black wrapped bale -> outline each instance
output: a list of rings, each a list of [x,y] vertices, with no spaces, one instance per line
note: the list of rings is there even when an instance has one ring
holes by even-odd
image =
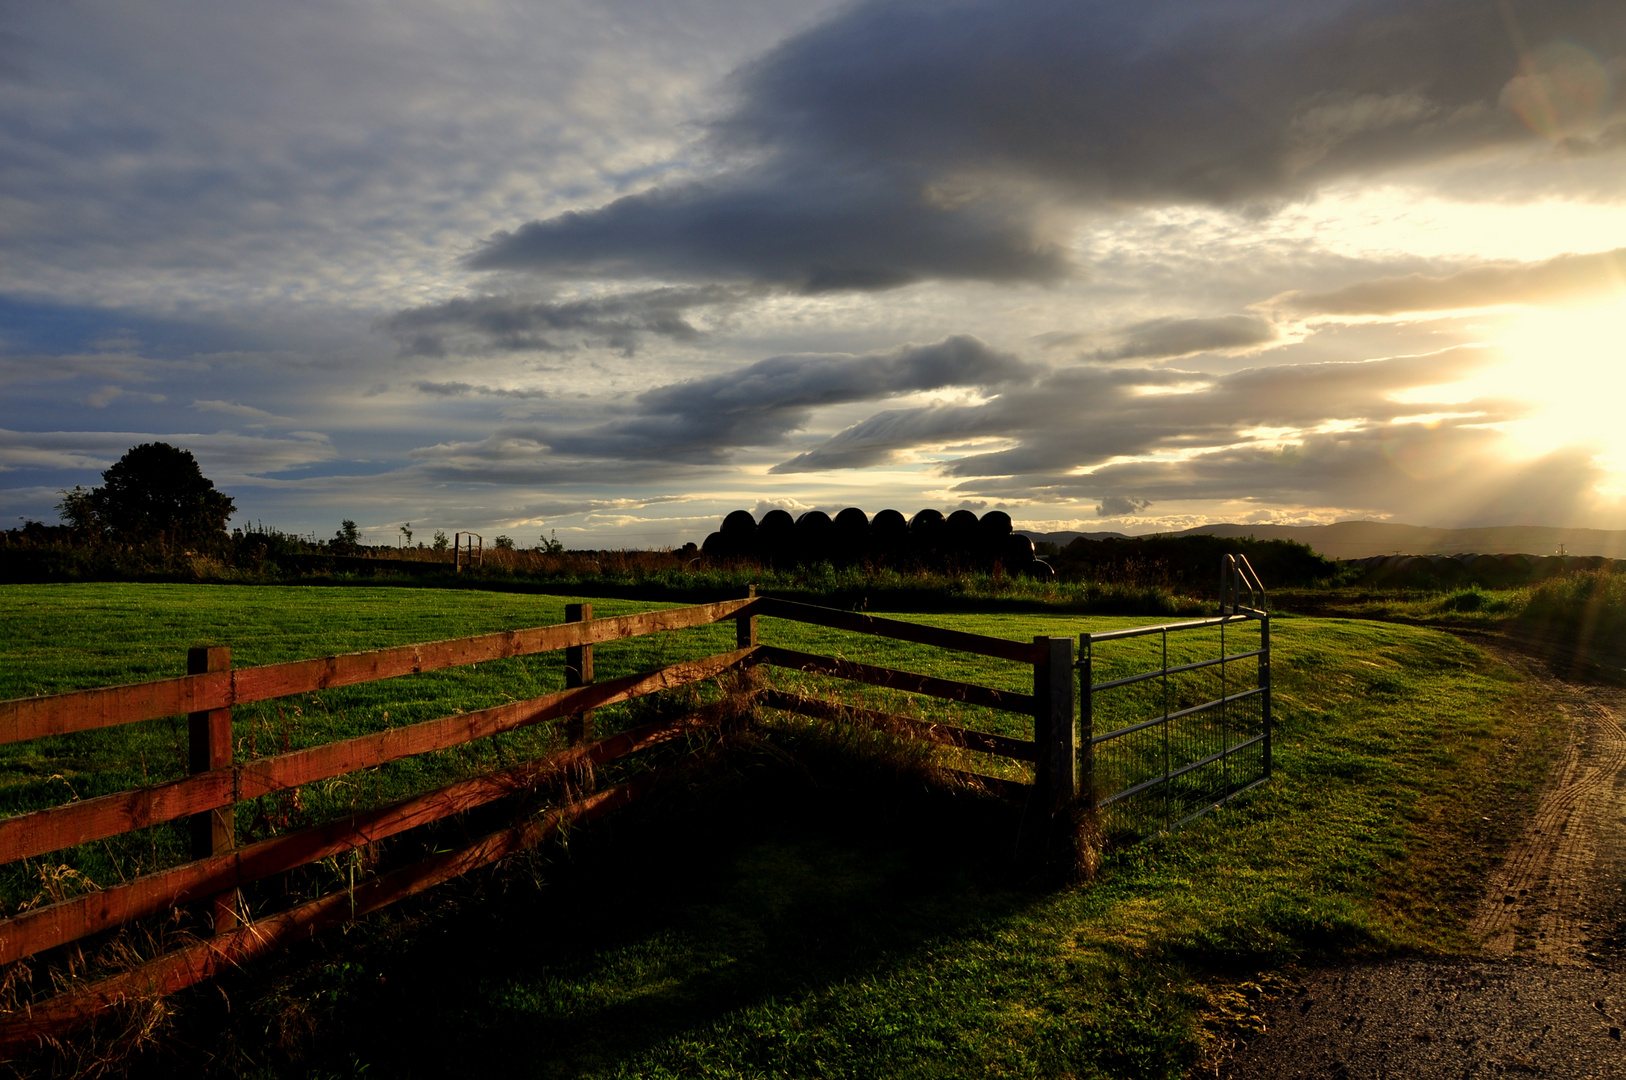
[[[758,525],[755,538],[758,556],[763,562],[778,566],[792,566],[796,560],[795,539],[795,521],[789,513],[782,509],[775,509],[767,512]]]
[[[977,521],[976,552],[979,562],[990,568],[994,562],[1002,562],[1009,571],[1014,565],[1005,560],[1006,553],[1005,545],[1012,532],[1013,526],[1010,516],[1002,511],[995,510],[986,513]]]
[[[713,532],[706,537],[701,547],[701,555],[710,561],[721,561],[732,556],[727,549],[726,539],[721,532]]]
[[[1035,548],[1031,538],[1021,534],[1012,534],[1005,537],[999,549],[999,560],[1008,573],[1025,573],[1028,566],[1035,558]]]
[[[911,520],[909,525],[911,544],[917,556],[924,560],[934,559],[941,548],[945,539],[946,524],[943,515],[937,510],[928,508],[918,511]]]
[[[752,546],[757,528],[757,522],[748,510],[736,510],[726,516],[719,531],[725,536],[738,551],[747,551]]]
[[[1037,580],[1049,580],[1056,578],[1056,573],[1053,567],[1047,562],[1041,559],[1033,559],[1027,564],[1026,575]]]
[[[871,526],[868,516],[860,508],[848,507],[839,512],[832,523],[831,535],[833,559],[846,565],[861,561],[868,552]]]
[[[955,563],[963,565],[975,558],[977,553],[978,531],[978,519],[974,512],[964,509],[953,512],[947,519],[945,529],[946,535],[945,552]]]
[[[795,537],[798,562],[809,565],[831,560],[830,546],[832,522],[829,516],[821,511],[811,510],[802,514],[795,522]]]
[[[990,550],[1000,550],[1003,543],[1013,533],[1013,521],[1005,511],[994,510],[983,514],[978,523],[979,533]]]
[[[881,558],[896,558],[908,550],[910,533],[908,522],[898,510],[883,509],[875,515],[870,524],[871,550]]]

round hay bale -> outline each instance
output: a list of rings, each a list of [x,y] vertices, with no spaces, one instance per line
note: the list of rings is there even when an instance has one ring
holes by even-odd
[[[823,511],[811,510],[800,515],[795,522],[796,547],[799,560],[806,565],[829,560],[830,555],[829,546],[832,521]]]
[[[978,521],[979,534],[990,548],[998,548],[1013,531],[1013,523],[1009,514],[1003,511],[996,510],[985,513]]]
[[[836,554],[844,561],[852,562],[861,559],[868,550],[871,530],[869,518],[860,508],[848,507],[839,512],[832,523],[831,538]]]
[[[891,509],[883,509],[874,516],[870,523],[871,546],[877,553],[885,555],[898,553],[906,549],[909,541],[909,523],[899,511]]]
[[[1554,576],[1560,573],[1563,567],[1563,560],[1555,555],[1547,555],[1532,558],[1531,577],[1536,579]]]
[[[1041,559],[1034,559],[1027,564],[1026,575],[1033,578],[1043,580],[1056,578],[1056,573],[1053,567],[1047,562]]]
[[[918,511],[911,520],[909,526],[912,544],[918,552],[927,553],[936,551],[941,545],[944,538],[946,522],[940,511],[928,508]]]
[[[954,512],[947,518],[946,524],[947,546],[956,553],[969,553],[975,550],[978,533],[978,517],[971,511],[962,509]]]
[[[1008,571],[1016,573],[1024,572],[1025,568],[1035,559],[1035,548],[1032,539],[1022,534],[1010,534],[1004,538],[1000,551],[999,558],[1002,564]]]
[[[757,523],[753,515],[748,510],[736,510],[726,516],[719,531],[739,548],[743,550],[748,548],[757,530]]]
[[[787,565],[795,561],[795,521],[789,513],[782,509],[774,509],[767,512],[757,527],[755,539],[759,558],[772,563]]]
[[[701,553],[707,559],[715,561],[730,557],[726,540],[721,532],[712,532],[706,538],[701,547]]]

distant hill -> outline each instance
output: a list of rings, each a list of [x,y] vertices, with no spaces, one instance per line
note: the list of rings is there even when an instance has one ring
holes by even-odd
[[[1184,530],[1169,535],[1203,534],[1224,537],[1254,537],[1261,540],[1283,539],[1301,542],[1328,558],[1352,559],[1391,554],[1519,553],[1535,555],[1558,554],[1561,544],[1566,555],[1597,555],[1618,559],[1626,558],[1626,531],[1551,527],[1505,526],[1468,529],[1444,529],[1369,521],[1346,521],[1324,526],[1303,526],[1216,524]],[[1096,539],[1125,535],[1120,533],[1034,532],[1019,529],[1036,541],[1047,540],[1062,546],[1080,536]]]
[[[1064,547],[1074,539],[1083,538],[1094,540],[1113,538],[1124,538],[1128,535],[1120,532],[1089,532],[1063,531],[1044,533],[1018,527],[1014,530],[1027,536],[1036,543],[1043,542],[1053,543],[1060,547]]]

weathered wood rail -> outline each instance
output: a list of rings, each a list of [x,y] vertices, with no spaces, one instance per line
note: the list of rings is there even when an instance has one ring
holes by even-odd
[[[760,704],[783,711],[871,724],[930,742],[1033,764],[1033,784],[983,777],[991,789],[1057,809],[1075,796],[1073,642],[1063,637],[1024,643],[751,595],[744,599],[595,620],[587,604],[571,605],[564,624],[247,668],[233,668],[226,648],[193,649],[185,677],[0,702],[0,745],[188,714],[190,776],[0,819],[0,864],[36,857],[166,822],[189,820],[192,836],[191,860],[0,920],[0,964],[18,963],[186,904],[206,903],[212,933],[150,960],[0,1018],[0,1051],[14,1051],[83,1023],[128,999],[177,991],[294,940],[361,916],[543,841],[567,826],[629,805],[653,783],[655,770],[585,796],[571,782],[597,767],[721,724],[728,710],[714,705],[682,717],[594,737],[593,710],[759,665],[777,666],[1031,716],[1035,738],[1026,740],[859,708],[772,689],[757,694]],[[245,704],[482,662],[564,650],[566,689],[524,701],[415,723],[275,755],[235,760],[231,709]],[[561,748],[519,765],[468,778],[385,805],[243,846],[233,836],[236,804],[521,728],[560,721]],[[342,890],[270,914],[248,911],[241,888],[560,780],[572,801]],[[992,657],[1032,667],[1033,693],[1018,693],[758,643],[759,615]],[[731,620],[736,623],[736,649],[600,682],[593,677],[593,645]]]

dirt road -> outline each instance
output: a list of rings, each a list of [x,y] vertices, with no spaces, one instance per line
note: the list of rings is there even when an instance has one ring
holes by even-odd
[[[1571,725],[1569,743],[1526,831],[1489,881],[1471,926],[1482,945],[1482,957],[1458,960],[1408,960],[1307,972],[1264,1012],[1266,1030],[1237,1051],[1220,1074],[1233,1080],[1278,1080],[1404,1077],[1408,1080],[1510,1076],[1626,1079],[1626,892],[1626,688],[1555,681],[1543,671],[1531,675],[1548,680]]]

